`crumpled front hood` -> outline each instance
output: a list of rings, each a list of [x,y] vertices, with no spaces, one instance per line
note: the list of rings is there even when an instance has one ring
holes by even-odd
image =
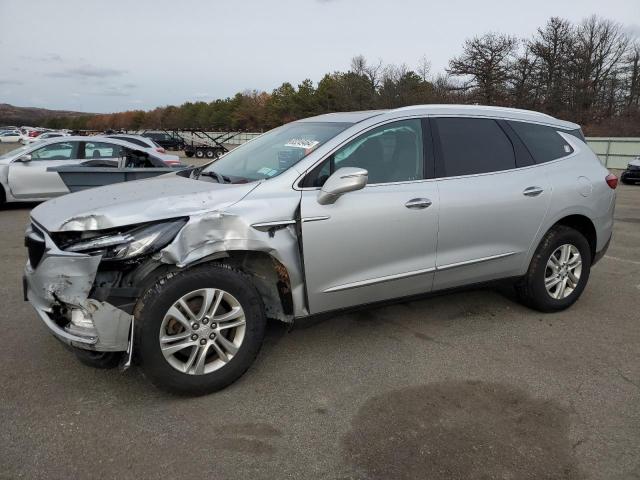
[[[186,178],[173,174],[145,180],[128,182],[96,188],[62,196],[48,201],[34,208],[31,214],[33,220],[50,232],[67,231],[99,230],[140,223],[196,214],[207,211],[224,208],[240,200],[256,187],[259,183],[239,184],[223,184]]]

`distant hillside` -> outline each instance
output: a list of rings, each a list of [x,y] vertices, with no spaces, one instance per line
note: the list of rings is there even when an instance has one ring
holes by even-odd
[[[23,126],[43,126],[47,121],[54,118],[61,119],[66,119],[89,116],[94,114],[88,113],[59,110],[50,110],[41,108],[29,107],[19,107],[4,103],[0,103],[0,126],[10,125]]]

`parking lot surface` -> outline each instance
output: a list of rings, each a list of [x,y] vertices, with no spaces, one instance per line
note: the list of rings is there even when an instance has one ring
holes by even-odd
[[[517,304],[509,287],[476,289],[335,316],[290,330],[275,322],[269,325],[266,342],[253,367],[239,381],[220,393],[198,398],[177,398],[154,389],[136,369],[102,371],[85,367],[47,332],[29,305],[22,300],[21,277],[26,255],[22,238],[32,205],[10,206],[0,211],[0,329],[0,478],[56,479],[79,478],[302,478],[319,479],[374,478],[623,479],[640,478],[640,317],[637,306],[640,295],[640,187],[620,186],[618,192],[614,240],[605,258],[593,269],[587,290],[573,308],[558,314],[541,314]]]

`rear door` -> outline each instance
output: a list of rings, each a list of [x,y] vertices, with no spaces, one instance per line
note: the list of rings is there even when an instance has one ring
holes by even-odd
[[[57,172],[48,172],[47,168],[66,165],[75,165],[80,163],[79,154],[80,142],[75,141],[51,143],[31,152],[31,161],[27,162],[14,161],[9,165],[8,180],[9,187],[13,196],[22,199],[41,199],[55,197],[69,192]]]
[[[337,151],[307,176],[301,200],[302,232],[305,276],[310,312],[314,313],[431,291],[435,266],[438,213],[438,195],[436,182],[425,178],[425,151],[431,151],[430,142],[424,142],[421,119],[408,119],[389,123],[369,130]],[[333,205],[322,205],[317,202],[318,188],[335,171],[342,167],[358,167],[368,169],[369,181],[364,189],[343,194]]]
[[[551,195],[551,187],[543,165],[535,165],[530,153],[506,122],[488,118],[443,117],[431,119],[436,149],[436,173],[440,197],[440,210],[436,274],[434,280],[434,289],[441,289],[506,277],[520,274],[528,252],[547,212]]]

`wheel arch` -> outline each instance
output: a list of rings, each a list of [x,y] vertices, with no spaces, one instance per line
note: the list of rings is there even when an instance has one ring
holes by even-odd
[[[223,264],[240,271],[251,277],[252,281],[261,295],[267,317],[288,323],[292,323],[294,319],[294,302],[289,272],[285,265],[273,256],[266,252],[247,250],[231,250],[218,252],[191,263],[183,268],[168,264],[151,262],[147,268],[143,268],[133,273],[129,281],[133,284],[142,292],[151,287],[159,277],[169,274],[188,270],[193,267],[200,267],[208,264],[213,266]]]
[[[249,275],[262,297],[265,308],[265,313],[267,317],[290,323],[294,320],[294,308],[293,297],[289,273],[285,265],[273,256],[266,252],[247,250],[232,250],[225,252],[229,255],[212,261],[227,264]]]
[[[590,247],[591,259],[595,258],[597,246],[597,230],[592,220],[586,215],[578,213],[574,213],[563,216],[555,221],[550,227],[545,230],[538,240],[536,247],[537,248],[544,237],[550,230],[557,226],[561,225],[569,227],[574,229],[581,233],[586,239]]]

